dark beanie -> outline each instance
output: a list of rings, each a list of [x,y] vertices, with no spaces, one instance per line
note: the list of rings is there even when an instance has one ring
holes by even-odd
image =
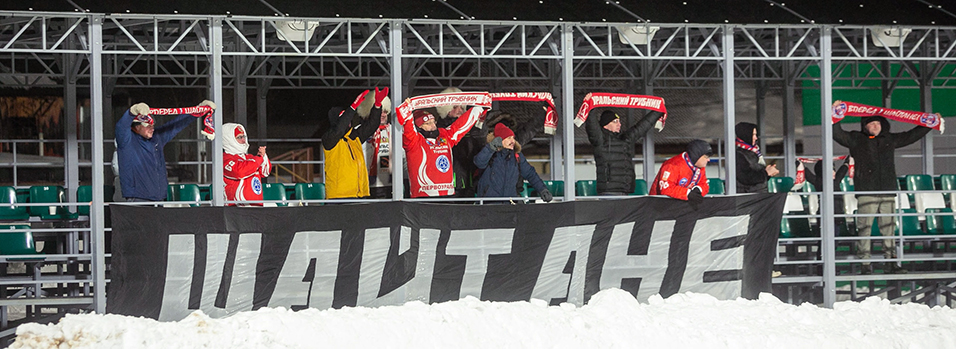
[[[749,144],[752,142],[753,132],[757,127],[755,124],[751,123],[743,122],[739,122],[735,127],[735,134],[737,138]]]
[[[605,126],[610,123],[616,119],[619,119],[619,116],[615,113],[614,112],[609,110],[605,110],[600,116],[599,122],[602,127]]]
[[[686,150],[691,161],[696,163],[699,158],[704,155],[710,156],[714,155],[711,146],[706,142],[702,140],[697,139],[689,143]]]

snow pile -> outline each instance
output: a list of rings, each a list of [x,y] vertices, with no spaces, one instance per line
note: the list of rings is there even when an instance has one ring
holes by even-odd
[[[956,348],[956,310],[944,307],[931,308],[918,304],[895,305],[876,297],[860,302],[842,302],[829,309],[807,304],[796,306],[787,304],[766,293],[757,300],[720,301],[709,295],[691,293],[679,294],[666,299],[654,295],[647,304],[639,303],[626,291],[614,289],[597,293],[585,307],[569,305],[549,306],[543,301],[519,302],[485,302],[472,298],[432,305],[416,302],[390,307],[291,311],[280,307],[242,313],[223,319],[213,319],[198,311],[178,322],[159,322],[149,319],[112,315],[68,315],[55,325],[24,324],[18,328],[16,341],[10,348],[179,348],[192,347],[215,348],[418,347],[490,348],[501,347],[561,347],[769,348]]]

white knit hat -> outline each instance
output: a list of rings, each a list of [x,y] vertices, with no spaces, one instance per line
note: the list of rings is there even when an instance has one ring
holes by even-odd
[[[449,113],[454,109],[455,105],[444,105],[442,106],[437,106],[436,109],[438,113],[440,118],[447,118]],[[464,92],[460,89],[455,87],[448,87],[439,93],[442,94],[455,93],[459,93]]]

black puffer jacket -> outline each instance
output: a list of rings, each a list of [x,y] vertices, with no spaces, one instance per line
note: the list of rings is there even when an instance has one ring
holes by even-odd
[[[897,177],[895,165],[895,149],[914,143],[927,134],[932,129],[921,126],[917,126],[908,131],[900,133],[890,133],[890,123],[880,115],[861,118],[861,125],[862,131],[845,132],[839,124],[833,124],[833,139],[839,144],[848,148],[855,161],[855,174],[854,183],[856,191],[880,191],[897,190]],[[865,131],[865,126],[869,121],[879,121],[882,127],[879,135],[872,137]]]
[[[739,147],[735,147],[736,161],[736,187],[737,193],[764,193],[768,191],[767,182],[769,177],[766,171],[766,164],[761,162],[759,156],[752,151]],[[738,140],[745,142],[749,145],[753,138],[753,132],[756,128],[756,124],[742,122],[735,125],[735,134]]]
[[[629,194],[633,192],[635,183],[635,176],[633,159],[634,155],[635,143],[641,140],[647,132],[664,113],[651,111],[635,124],[619,133],[611,132],[601,126],[597,115],[590,115],[585,124],[589,140],[593,147],[596,169],[596,187],[598,193],[604,193],[608,192]]]

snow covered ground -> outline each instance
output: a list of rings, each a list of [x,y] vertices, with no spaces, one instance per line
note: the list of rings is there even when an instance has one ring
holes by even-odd
[[[683,293],[664,299],[656,295],[646,303],[639,303],[625,291],[614,289],[600,292],[585,306],[548,306],[544,301],[518,302],[483,302],[473,298],[431,305],[415,302],[390,307],[292,311],[285,309],[263,309],[214,320],[198,312],[179,322],[159,322],[149,319],[110,315],[69,315],[54,325],[25,324],[19,327],[13,348],[303,348],[329,347],[390,348],[606,348],[614,347],[685,348],[956,348],[956,310],[945,307],[930,308],[916,304],[894,305],[876,297],[860,302],[839,302],[831,310],[811,305],[792,306],[764,293],[759,300],[720,301],[706,294]]]

